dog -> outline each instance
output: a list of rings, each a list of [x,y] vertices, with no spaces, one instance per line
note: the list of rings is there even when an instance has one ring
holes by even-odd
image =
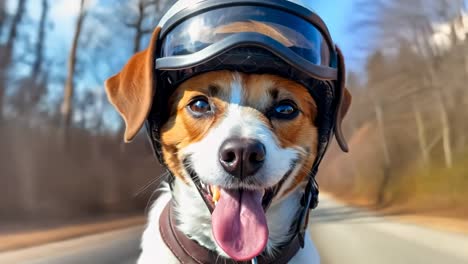
[[[159,196],[151,208],[147,226],[143,234],[139,264],[167,263],[182,263],[180,259],[168,245],[160,226],[160,219],[168,203],[172,201],[175,218],[174,222],[178,231],[202,247],[218,255],[219,263],[234,256],[240,261],[261,253],[273,260],[280,255],[280,246],[293,239],[295,233],[290,229],[300,212],[301,199],[305,191],[309,171],[317,157],[319,134],[315,121],[318,117],[317,103],[304,86],[296,81],[272,74],[251,74],[226,70],[216,70],[197,75],[181,83],[170,96],[167,109],[168,117],[161,130],[160,143],[165,165],[174,177],[171,183],[164,183]],[[160,29],[156,29],[152,37],[149,48],[133,56],[120,73],[106,81],[106,90],[109,100],[122,116],[126,124],[125,141],[131,141],[142,127],[154,103],[154,81],[153,74],[156,43]],[[305,236],[304,247],[292,256],[289,263],[320,263],[320,258],[316,248],[310,237]],[[281,184],[266,212],[262,202],[267,191]],[[346,89],[339,118],[344,118],[351,102],[351,96]],[[208,197],[213,211],[211,215],[202,196]],[[199,181],[202,191],[194,183]]]

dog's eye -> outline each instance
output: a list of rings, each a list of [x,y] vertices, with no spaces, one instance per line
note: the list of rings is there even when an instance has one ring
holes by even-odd
[[[211,111],[211,107],[207,99],[203,98],[198,98],[194,100],[188,106],[191,111],[196,114],[203,114],[207,113]]]
[[[277,118],[287,119],[294,118],[298,113],[299,112],[296,105],[293,102],[289,101],[282,101],[274,107],[274,116]]]

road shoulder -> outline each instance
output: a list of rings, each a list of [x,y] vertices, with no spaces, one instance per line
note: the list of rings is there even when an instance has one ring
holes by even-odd
[[[392,205],[382,208],[377,208],[374,206],[362,202],[358,202],[359,205],[348,201],[329,193],[324,193],[323,195],[336,201],[343,204],[369,211],[378,215],[385,216],[397,221],[426,227],[437,230],[468,235],[468,220],[464,214],[460,216],[459,214],[451,213],[449,211],[445,212],[440,210],[436,211],[426,210],[419,210],[416,212],[412,207],[403,205]]]
[[[94,223],[78,224],[68,226],[25,232],[20,232],[12,234],[0,235],[0,252],[16,250],[32,247],[55,242],[87,236],[130,227],[142,225],[145,223],[145,218],[138,216],[99,222]]]

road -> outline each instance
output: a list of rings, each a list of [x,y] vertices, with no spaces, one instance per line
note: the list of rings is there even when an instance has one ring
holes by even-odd
[[[380,217],[368,212],[348,207],[337,203],[325,197],[321,201],[319,208],[313,212],[311,220],[311,234],[321,255],[322,263],[327,264],[345,263],[374,264],[416,263],[435,264],[468,264],[468,236],[432,230],[409,224],[399,223],[392,217]],[[91,236],[76,239],[8,253],[0,254],[0,264],[127,264],[134,263],[138,255],[138,241],[143,227],[137,227],[128,229]]]
[[[421,263],[428,264],[468,264],[468,236],[453,233],[438,231],[406,223],[396,221],[397,216],[379,217],[368,212],[344,206],[337,203],[330,199],[322,199],[319,208],[312,214],[311,235],[321,255],[322,263],[327,264],[345,263],[368,264],[417,264]]]

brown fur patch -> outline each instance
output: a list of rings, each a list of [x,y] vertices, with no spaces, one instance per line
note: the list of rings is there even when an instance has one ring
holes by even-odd
[[[184,179],[182,172],[182,161],[178,151],[191,144],[199,141],[205,136],[212,127],[220,121],[227,105],[228,104],[233,76],[230,72],[225,71],[221,72],[210,72],[195,77],[185,82],[179,86],[171,97],[169,102],[170,108],[170,116],[168,121],[163,127],[161,136],[163,153],[165,158],[166,163],[171,171],[179,178]],[[210,100],[215,109],[215,113],[212,117],[196,118],[188,112],[187,107],[193,99],[199,96],[205,96]]]

